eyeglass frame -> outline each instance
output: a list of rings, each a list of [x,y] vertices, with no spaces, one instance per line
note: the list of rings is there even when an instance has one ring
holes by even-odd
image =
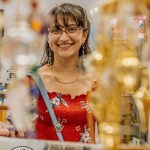
[[[57,27],[53,29],[50,29],[50,26],[48,29],[48,33],[52,33],[50,34],[57,36],[61,36],[64,31],[68,36],[71,36],[67,33],[72,33],[67,30],[67,29],[72,28],[81,29],[77,31],[81,31],[82,28],[84,32],[85,31],[87,30],[87,29],[80,26],[69,26],[71,27],[66,27],[65,29],[61,29],[58,27]],[[55,29],[57,29],[59,30],[59,33],[57,33],[51,32]],[[75,32],[71,32],[73,33],[75,33]],[[76,36],[76,35],[75,34],[75,36]]]

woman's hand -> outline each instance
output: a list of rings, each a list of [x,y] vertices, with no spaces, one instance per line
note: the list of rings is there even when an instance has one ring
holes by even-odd
[[[13,137],[23,138],[24,136],[24,131],[22,130],[15,130],[14,126],[12,125],[7,124],[2,122],[0,122],[0,136]]]
[[[0,136],[4,136],[8,137],[10,133],[9,129],[8,128],[4,128],[1,124],[0,127]]]
[[[23,138],[24,136],[24,131],[22,130],[15,130],[15,128],[13,126],[9,128],[9,131],[10,135],[8,136],[13,137]]]

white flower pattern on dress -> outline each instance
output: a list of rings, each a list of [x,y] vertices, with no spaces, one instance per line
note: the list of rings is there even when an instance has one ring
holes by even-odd
[[[54,97],[51,101],[51,103],[53,106],[54,107],[59,107],[60,105],[60,99],[58,97]]]
[[[52,106],[55,107],[59,107],[61,102],[62,103],[64,104],[62,105],[66,105],[64,106],[69,107],[65,100],[62,98],[61,97],[62,94],[58,93],[57,96],[54,97],[51,101]]]
[[[64,124],[68,122],[66,121],[68,120],[59,118],[57,119],[61,126],[61,130],[64,128]]]
[[[44,120],[44,117],[40,115],[40,119],[43,120]]]
[[[62,124],[65,123],[67,123],[67,120],[65,119],[58,118],[58,122]]]
[[[80,142],[87,143],[91,143],[92,141],[91,137],[90,136],[89,129],[87,129],[87,124],[86,126],[85,124],[83,133],[80,134],[81,138],[80,136]]]
[[[76,126],[76,131],[80,131],[81,127],[80,126]]]
[[[89,114],[90,112],[91,114],[92,110],[88,102],[84,103],[86,102],[82,101],[79,103],[81,104],[81,108],[86,109]]]
[[[66,119],[62,119],[61,123],[67,123],[67,120]]]

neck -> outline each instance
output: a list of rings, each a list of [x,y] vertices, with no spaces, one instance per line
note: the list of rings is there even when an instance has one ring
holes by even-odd
[[[69,71],[70,72],[74,72],[79,70],[78,67],[78,60],[79,62],[78,58],[78,54],[74,55],[66,58],[64,57],[59,57],[58,55],[54,55],[54,61],[53,65],[52,65],[55,70],[56,71],[61,72],[65,72]]]
[[[69,63],[71,62],[65,63],[60,63],[56,62],[58,63],[54,62],[52,66],[53,70],[55,70],[55,72],[62,72],[60,73],[67,72],[65,73],[69,72],[70,73],[79,72],[78,66],[77,63]]]
[[[52,65],[50,68],[56,73],[60,73],[68,76],[69,75],[70,76],[76,74],[78,74],[80,72],[78,68],[78,66],[69,66],[71,67],[67,66],[62,66]]]
[[[50,66],[50,68],[51,72],[54,77],[56,81],[62,84],[70,84],[76,82],[78,80],[80,73],[77,66],[76,68],[74,67],[72,67],[68,69],[68,68],[66,69],[65,67],[65,72],[63,69],[62,71],[57,68],[54,68],[54,66]],[[62,70],[64,67],[61,67]]]

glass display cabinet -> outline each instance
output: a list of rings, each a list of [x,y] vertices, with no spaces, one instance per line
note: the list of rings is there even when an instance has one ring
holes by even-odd
[[[99,144],[83,144],[79,143],[63,142],[49,141],[39,140],[23,139],[19,139],[7,138],[1,137],[0,140],[0,149],[7,150],[108,150],[103,146],[105,145]],[[140,147],[120,145],[118,148],[120,150],[149,150],[149,147]]]

